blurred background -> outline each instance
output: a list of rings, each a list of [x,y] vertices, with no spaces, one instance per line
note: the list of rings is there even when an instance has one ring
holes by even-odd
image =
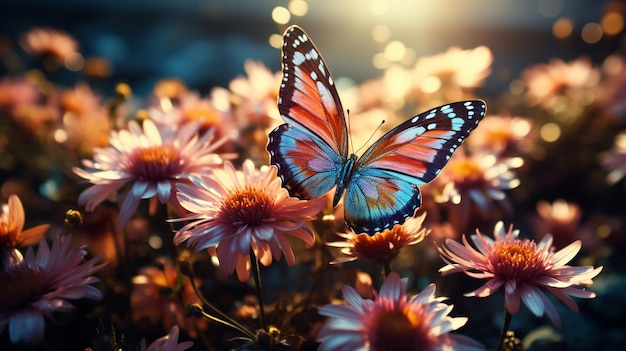
[[[47,1],[26,0],[13,2],[5,1],[0,5],[0,33],[4,34],[3,45],[7,45],[33,26],[57,28],[71,34],[80,45],[80,52],[84,59],[99,57],[111,65],[108,82],[128,81],[138,93],[146,94],[160,78],[178,77],[191,87],[205,93],[213,86],[226,86],[232,78],[243,73],[243,62],[247,59],[259,60],[276,72],[280,67],[278,49],[282,32],[287,24],[299,24],[313,37],[336,77],[349,77],[356,82],[378,77],[389,61],[411,66],[417,58],[441,52],[454,45],[466,49],[486,44],[494,53],[493,74],[482,89],[487,93],[498,93],[530,63],[544,62],[553,57],[571,59],[583,54],[598,62],[622,46],[623,1],[546,0],[480,0],[469,2],[455,0],[429,1],[372,0],[264,1],[245,0],[237,1],[84,1]],[[4,69],[15,70],[20,69],[5,62]]]

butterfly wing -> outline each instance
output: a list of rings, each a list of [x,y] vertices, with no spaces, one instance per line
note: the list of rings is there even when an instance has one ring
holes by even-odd
[[[267,149],[270,153],[271,163],[276,165],[284,186],[295,196],[308,199],[321,197],[335,185],[347,158],[348,147],[347,130],[342,107],[330,72],[315,45],[303,30],[295,25],[285,30],[282,54],[283,78],[279,93],[278,104],[279,111],[286,124],[281,125],[270,133]]]
[[[357,162],[353,176],[347,188],[344,203],[346,223],[356,232],[375,233],[404,222],[407,217],[413,215],[416,208],[420,206],[421,196],[418,187],[431,181],[447,163],[453,153],[484,116],[486,108],[485,102],[479,100],[457,102],[438,107],[418,115],[394,128],[368,148]]]

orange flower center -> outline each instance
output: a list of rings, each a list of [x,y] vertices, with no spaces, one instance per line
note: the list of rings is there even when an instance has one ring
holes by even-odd
[[[61,105],[66,111],[70,111],[80,115],[84,110],[82,102],[75,92],[71,91],[62,93],[61,99]]]
[[[175,79],[166,79],[158,82],[154,88],[154,94],[159,98],[170,99],[177,98],[181,96],[187,92],[187,88],[184,83],[179,80]]]
[[[231,223],[236,226],[258,226],[271,219],[271,214],[274,202],[263,189],[251,187],[246,188],[237,190],[230,194],[224,201],[222,208],[225,218]]]
[[[141,179],[154,179],[159,180],[168,178],[178,172],[180,164],[179,154],[170,148],[163,146],[155,146],[136,150],[134,156],[135,162],[132,163],[132,171],[134,175]]]
[[[513,139],[512,136],[511,130],[503,129],[504,128],[500,128],[496,129],[490,130],[488,134],[487,133],[487,138],[491,143],[496,144],[501,144],[506,142],[509,140]]]
[[[195,121],[199,120],[202,121],[202,129],[208,129],[216,125],[218,121],[218,117],[216,113],[209,108],[200,106],[188,109],[185,112],[185,119],[189,121]]]
[[[161,166],[166,165],[173,161],[177,160],[177,156],[171,149],[164,147],[160,146],[158,147],[154,147],[143,149],[138,153],[138,156],[141,161],[146,164],[152,164],[157,166]]]
[[[483,172],[483,170],[481,166],[473,160],[465,158],[467,159],[462,159],[456,160],[448,165],[451,174],[453,178],[458,179],[478,179]]]
[[[371,351],[399,351],[403,350],[414,351],[428,349],[428,337],[421,334],[421,326],[423,322],[421,316],[413,312],[406,306],[403,308],[396,306],[389,310],[376,311],[372,319],[368,324],[367,337]]]
[[[4,251],[6,250],[15,248],[17,244],[16,241],[18,232],[16,228],[12,225],[6,221],[0,219],[0,251]]]
[[[354,249],[359,257],[380,262],[382,262],[392,259],[399,252],[402,247],[406,246],[408,241],[406,237],[406,233],[398,226],[390,230],[385,230],[372,236],[365,234],[361,234],[354,236],[353,241]]]
[[[547,270],[547,262],[545,252],[537,249],[534,241],[526,240],[516,240],[512,243],[507,243],[494,247],[493,254],[494,256],[492,262],[494,263],[495,273],[502,278],[507,279],[515,279],[519,281],[528,281],[535,278]]]

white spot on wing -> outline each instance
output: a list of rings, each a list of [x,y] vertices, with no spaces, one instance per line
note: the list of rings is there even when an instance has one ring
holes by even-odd
[[[452,129],[456,131],[460,131],[462,127],[465,122],[462,118],[454,118],[451,120],[452,128]]]
[[[295,65],[299,65],[306,60],[305,55],[300,52],[295,52],[293,57],[292,59],[292,63]]]

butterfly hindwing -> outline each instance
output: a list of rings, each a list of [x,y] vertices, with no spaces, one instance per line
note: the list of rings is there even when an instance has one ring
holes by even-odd
[[[283,185],[294,196],[304,199],[311,199],[321,197],[332,189],[341,170],[343,161],[335,151],[323,141],[313,134],[304,132],[288,124],[283,124],[271,132],[268,147],[271,157],[271,163],[278,167],[278,173],[282,179]]]
[[[392,129],[366,150],[357,163],[355,172],[347,188],[344,203],[346,220],[354,230],[373,233],[403,222],[406,217],[413,215],[416,208],[420,206],[421,197],[418,187],[431,181],[441,171],[456,149],[475,127],[485,114],[485,102],[477,100],[453,103],[432,109],[427,112],[420,114]]]

